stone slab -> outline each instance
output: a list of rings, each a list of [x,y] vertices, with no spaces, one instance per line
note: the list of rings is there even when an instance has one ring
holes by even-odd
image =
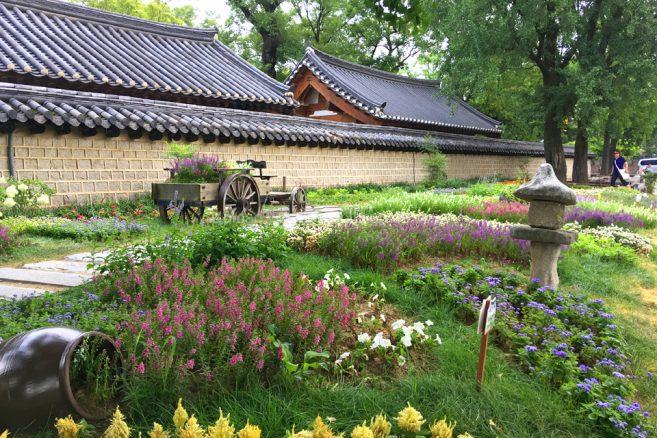
[[[566,205],[572,205],[576,204],[576,195],[574,191],[560,181],[556,176],[552,167],[548,162],[540,165],[532,180],[520,186],[513,194],[519,198],[529,201],[548,201],[555,202]]]
[[[81,262],[90,262],[92,258],[92,252],[85,252],[83,253],[78,253],[66,256],[65,260]],[[101,261],[109,254],[109,251],[104,251],[93,254],[94,260]]]
[[[0,280],[12,281],[41,284],[71,287],[80,285],[90,280],[91,276],[89,275],[59,272],[43,270],[39,270],[16,268],[0,268]]]
[[[0,298],[11,299],[22,299],[44,294],[45,290],[33,288],[25,287],[21,287],[9,285],[0,284]]]
[[[22,267],[28,269],[45,270],[60,271],[72,273],[93,274],[92,270],[88,269],[88,262],[84,261],[58,260],[50,260],[41,262],[26,264]]]
[[[511,231],[511,237],[517,239],[533,241],[544,243],[560,245],[563,244],[569,244],[573,242],[577,239],[577,233],[572,231],[558,230],[553,230],[542,228],[535,228],[525,225],[519,225],[513,227]]]
[[[535,201],[530,201],[530,205],[528,215],[528,224],[533,227],[552,229],[559,229],[564,225],[565,205],[560,203],[544,201]]]

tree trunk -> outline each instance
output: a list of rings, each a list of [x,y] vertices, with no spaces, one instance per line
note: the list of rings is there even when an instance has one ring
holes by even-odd
[[[561,134],[561,123],[557,114],[548,108],[545,113],[544,126],[544,144],[545,158],[547,163],[551,164],[558,179],[565,183],[567,176],[567,167],[565,159]]]
[[[266,74],[275,79],[277,74],[276,70],[276,66],[278,59],[278,50],[281,40],[280,35],[269,33],[271,32],[260,32],[263,42],[261,56],[261,60],[265,69]]]
[[[600,176],[606,176],[610,175],[611,169],[611,158],[612,154],[611,145],[611,137],[608,128],[605,128],[601,161]]]
[[[572,175],[573,182],[580,183],[588,183],[588,138],[586,129],[582,122],[578,120],[578,125],[576,134],[574,159]]]

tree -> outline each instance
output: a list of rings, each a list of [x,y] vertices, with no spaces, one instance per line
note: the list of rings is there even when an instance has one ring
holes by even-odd
[[[161,0],[141,1],[143,0],[77,0],[78,3],[104,10],[133,16],[149,20],[180,25],[192,26],[196,17],[193,7],[190,5],[174,8],[170,7],[167,3]]]

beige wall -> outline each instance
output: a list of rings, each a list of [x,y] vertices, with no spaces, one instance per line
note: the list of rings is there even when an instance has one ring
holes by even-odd
[[[60,136],[49,130],[42,134],[33,135],[21,129],[14,132],[15,164],[19,178],[36,178],[42,180],[57,190],[57,195],[53,197],[53,204],[88,202],[92,200],[109,199],[150,191],[150,183],[165,180],[168,175],[163,169],[169,161],[166,157],[167,145],[162,141],[151,141],[145,136],[137,140],[131,140],[125,135],[114,138],[104,136],[82,137],[75,133]],[[315,187],[361,183],[384,183],[421,181],[425,176],[420,153],[311,147],[220,144],[216,143],[207,144],[200,142],[198,146],[202,152],[216,155],[227,160],[243,160],[248,158],[267,161],[266,174],[279,176],[272,181],[272,186],[282,186],[282,176],[287,178],[287,186],[302,185]],[[448,158],[449,176],[464,178],[501,174],[512,178],[516,176],[518,167],[528,160],[528,171],[533,172],[543,159],[502,156],[484,156],[449,154]],[[0,136],[0,174],[8,176],[6,152],[7,135]]]

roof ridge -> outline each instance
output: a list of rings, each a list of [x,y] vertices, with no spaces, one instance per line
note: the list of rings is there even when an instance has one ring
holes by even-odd
[[[38,10],[50,14],[69,17],[91,22],[142,32],[154,33],[160,35],[191,40],[210,42],[214,40],[217,33],[216,29],[207,29],[195,28],[173,24],[162,23],[131,16],[58,0],[0,0],[1,3],[24,9]]]
[[[440,87],[440,81],[420,78],[415,78],[394,73],[389,72],[360,64],[342,59],[335,56],[319,50],[309,45],[308,49],[313,51],[322,61],[334,64],[340,67],[346,68],[385,79],[390,80],[427,87]]]

